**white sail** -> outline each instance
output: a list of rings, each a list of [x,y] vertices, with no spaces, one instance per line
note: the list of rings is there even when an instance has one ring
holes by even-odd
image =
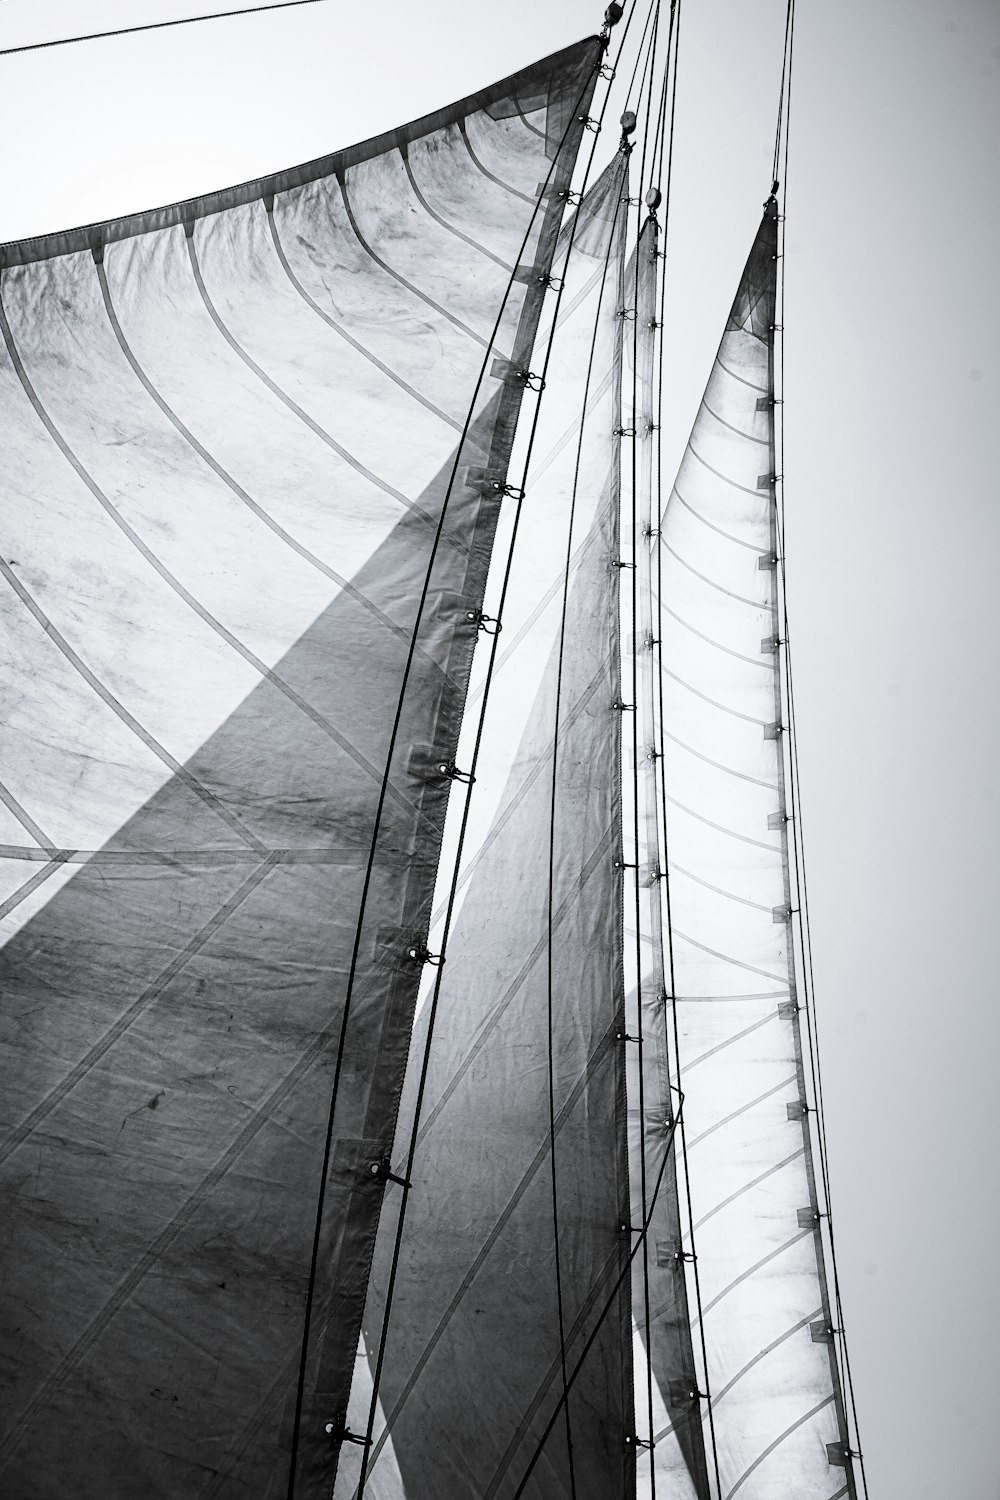
[[[793,959],[781,692],[774,456],[773,337],[777,207],[768,203],[662,523],[660,616],[669,911],[688,1180],[693,1210],[687,1245],[697,1258],[707,1369],[706,1431],[717,1454],[721,1500],[772,1500],[777,1494],[816,1500],[853,1492],[842,1449],[845,1431],[825,1283]]]

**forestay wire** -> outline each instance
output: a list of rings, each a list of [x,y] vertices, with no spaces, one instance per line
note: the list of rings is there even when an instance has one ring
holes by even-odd
[[[787,594],[787,552],[784,477],[785,385],[784,357],[785,287],[785,236],[795,11],[795,0],[788,0],[781,85],[774,149],[772,193],[781,190],[781,210],[778,216],[778,254],[776,324],[778,389],[775,394],[775,444],[778,500],[777,511],[778,562],[784,659],[783,684],[787,713],[788,767],[799,946],[802,959],[802,979],[816,1135],[825,1208],[827,1250],[833,1287],[835,1356],[840,1367],[847,1400],[848,1467],[860,1476],[860,1492],[867,1500],[868,1490],[860,1442],[856,1402],[846,1338],[833,1228],[833,1212],[820,1065],[811,933],[808,901]]]
[[[38,42],[0,49],[0,56],[13,55],[83,42],[163,29],[213,20],[219,20],[267,11],[284,10],[310,4],[324,3],[324,0],[271,0],[271,2],[244,8],[171,19]]]

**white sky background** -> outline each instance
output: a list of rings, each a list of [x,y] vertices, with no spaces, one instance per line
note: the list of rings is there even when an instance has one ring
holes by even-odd
[[[998,924],[998,487],[996,478],[1000,233],[1000,5],[992,0],[798,0],[787,233],[786,445],[789,587],[818,1000],[841,1278],[872,1500],[1000,1500],[998,1403],[1000,1111],[995,930]],[[602,0],[386,0],[325,4],[0,59],[1,240],[54,230],[183,198],[323,154],[448,102],[600,26]],[[769,184],[785,0],[685,0],[668,288],[669,450],[678,460]],[[232,0],[0,0],[0,46],[221,8]]]

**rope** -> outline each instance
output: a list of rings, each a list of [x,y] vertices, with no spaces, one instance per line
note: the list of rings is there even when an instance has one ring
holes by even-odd
[[[833,1226],[832,1200],[819,1053],[818,1019],[815,1008],[815,985],[806,870],[787,596],[787,531],[782,481],[780,505],[776,507],[782,628],[784,640],[784,686],[788,717],[788,763],[793,832],[792,841],[800,943],[803,961],[803,983],[811,1081],[815,1111],[819,1162],[827,1216],[830,1268],[832,1276],[837,1333],[836,1344],[850,1410],[849,1445],[856,1454],[863,1495],[867,1498],[868,1490],[860,1442],[856,1401],[846,1340]],[[785,45],[775,147],[772,190],[776,191],[780,178],[784,178],[783,209],[787,204],[787,187],[794,37],[794,0],[789,0],[786,20]],[[776,473],[784,474],[784,284],[785,213],[778,220],[778,258],[776,326],[781,335],[778,350],[780,401],[776,401]],[[848,1473],[848,1482],[854,1490],[853,1473]]]
[[[87,41],[161,29],[217,19],[221,19],[266,11],[288,9],[307,4],[323,3],[323,0],[272,0],[274,2],[240,9],[120,28],[72,37],[68,37],[0,49],[0,56],[29,52]]]
[[[372,1435],[400,1258],[408,1198],[404,1195],[398,1218],[375,1368],[363,1456],[356,1497],[361,1497],[367,1482]],[[411,1181],[441,989],[443,970],[439,968],[428,1007],[428,1023],[405,1170],[401,1175]],[[498,602],[497,619],[501,620],[510,582],[523,505],[526,479],[536,439],[542,396],[535,407],[522,468],[522,481],[515,504],[512,528]],[[471,805],[471,791],[465,801],[458,837],[442,935],[442,955],[445,951],[452,924]],[[492,633],[470,772],[474,777],[480,754],[487,710],[498,651],[499,632]],[[544,381],[548,369],[565,283],[565,276],[558,287],[541,374]],[[599,133],[595,132],[582,178],[581,193],[585,192],[593,165]],[[633,7],[621,32],[615,64],[620,60],[635,11]],[[566,257],[568,262],[579,221],[577,216],[571,222]],[[598,115],[598,124],[602,126],[610,94],[607,90]],[[565,1371],[565,1348],[562,1325],[560,1329],[561,1350]]]

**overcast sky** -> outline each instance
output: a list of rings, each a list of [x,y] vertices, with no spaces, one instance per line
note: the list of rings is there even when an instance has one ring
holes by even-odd
[[[997,1252],[1000,1122],[996,957],[998,910],[998,486],[996,476],[1000,231],[1000,5],[996,0],[798,0],[787,229],[786,444],[789,591],[816,976],[841,1278],[872,1500],[1000,1500]],[[599,27],[603,5],[586,0],[384,0],[326,4],[0,59],[1,240],[54,230],[189,196],[327,152],[443,104]],[[675,189],[670,227],[668,444],[679,457],[769,184],[784,15],[784,0],[684,0]],[[178,0],[0,0],[0,46],[214,9]]]

